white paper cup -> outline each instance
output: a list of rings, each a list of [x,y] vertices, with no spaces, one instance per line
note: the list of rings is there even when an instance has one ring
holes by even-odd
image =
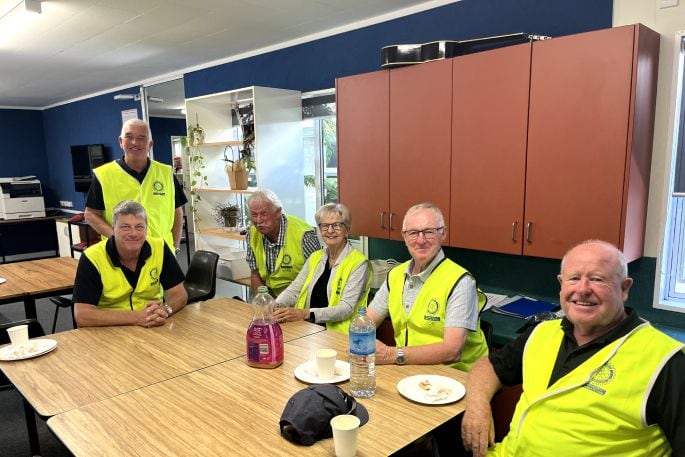
[[[335,453],[336,457],[354,457],[357,451],[358,431],[360,424],[360,419],[353,415],[339,415],[330,420],[330,424],[332,429],[333,435]]]
[[[319,349],[316,353],[317,377],[321,380],[329,380],[334,377],[335,365],[337,354],[336,350],[330,349]]]
[[[18,326],[11,327],[7,329],[7,330],[12,345],[21,345],[27,342],[29,338],[28,337],[28,325],[20,325]]]

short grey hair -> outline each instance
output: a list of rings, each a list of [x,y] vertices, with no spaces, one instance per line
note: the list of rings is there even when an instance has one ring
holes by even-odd
[[[565,261],[570,252],[580,246],[596,244],[604,247],[613,252],[616,258],[616,266],[617,264],[616,273],[618,274],[621,281],[627,279],[628,275],[628,267],[623,252],[617,248],[614,244],[603,240],[593,239],[587,239],[575,245],[565,253],[561,261],[560,270],[560,274],[563,273]]]
[[[148,141],[148,145],[152,140],[152,133],[149,125],[145,120],[137,119],[130,119],[124,122],[121,129],[120,138],[124,139],[126,128],[130,126],[144,127],[147,131]]]
[[[419,211],[427,209],[433,211],[438,220],[439,226],[443,227],[445,226],[444,217],[442,211],[435,205],[429,202],[424,202],[414,205],[409,208],[405,214],[402,225],[403,230],[407,229],[406,228],[406,221],[410,215]]]
[[[119,216],[127,216],[142,217],[144,220],[147,227],[147,216],[146,211],[142,204],[136,201],[132,200],[124,200],[119,203],[115,206],[113,210],[112,225],[115,225],[117,220]]]
[[[275,211],[283,208],[280,200],[276,194],[272,191],[268,189],[264,189],[258,188],[248,197],[247,201],[248,209],[252,202],[261,202],[270,204]]]
[[[315,218],[317,225],[322,223],[324,217],[331,215],[337,215],[341,217],[343,223],[347,228],[349,230],[351,226],[351,214],[349,210],[345,205],[338,203],[329,203],[322,206],[317,210],[315,214]]]

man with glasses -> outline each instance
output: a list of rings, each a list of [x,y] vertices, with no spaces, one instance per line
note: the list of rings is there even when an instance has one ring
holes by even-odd
[[[429,364],[444,363],[468,372],[474,362],[488,353],[485,338],[479,326],[479,313],[485,304],[485,295],[477,289],[475,280],[469,272],[446,257],[441,248],[446,229],[443,216],[439,208],[429,203],[421,203],[410,208],[404,217],[402,234],[412,259],[392,269],[389,273],[385,283],[379,289],[369,307],[368,314],[378,326],[388,315],[393,325],[396,347],[390,347],[377,340],[376,355],[376,364]]]
[[[187,201],[182,188],[175,178],[171,167],[148,158],[148,154],[153,144],[149,126],[145,121],[138,119],[130,119],[123,124],[119,141],[120,146],[125,154],[121,159],[104,164],[94,170],[95,178],[92,182],[86,201],[85,218],[89,225],[105,238],[111,237],[113,233],[113,207],[121,201],[128,199],[138,201],[146,208],[148,217],[148,230],[150,236],[162,238],[177,255],[180,250],[180,243],[183,224],[183,207]]]
[[[119,203],[113,210],[113,236],[86,249],[79,261],[73,295],[75,319],[79,327],[122,325],[137,325],[145,327],[153,327],[163,325],[169,317],[184,307],[187,301],[187,294],[183,284],[184,275],[173,254],[164,240],[154,237],[147,239],[147,222],[146,211],[140,203],[130,200]]]
[[[259,189],[250,195],[247,201],[252,225],[246,237],[248,248],[246,260],[251,270],[251,287],[255,294],[259,286],[266,285],[274,297],[278,296],[297,276],[309,256],[321,247],[314,228],[304,221],[291,215],[285,215],[282,211],[282,203],[273,191],[266,189]]]

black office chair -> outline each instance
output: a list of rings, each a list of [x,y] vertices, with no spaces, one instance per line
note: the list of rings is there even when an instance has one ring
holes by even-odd
[[[481,319],[480,322],[480,327],[484,334],[485,339],[488,347],[490,350],[492,347],[492,340],[493,328],[491,323],[487,321]]]
[[[72,300],[68,298],[60,296],[50,297],[49,300],[56,305],[53,321],[51,333],[55,334],[56,325],[60,309],[64,308],[68,308],[71,314],[72,320],[73,328],[77,328],[77,326],[74,315],[74,311],[73,307],[74,305]]]
[[[198,250],[194,254],[190,262],[184,285],[188,294],[188,304],[195,302],[209,299],[214,297],[216,292],[216,275],[219,256],[217,253],[202,250]]]

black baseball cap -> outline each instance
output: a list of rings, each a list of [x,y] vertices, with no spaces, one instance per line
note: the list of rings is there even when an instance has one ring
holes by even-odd
[[[294,443],[302,445],[311,446],[317,441],[332,436],[332,430],[330,426],[330,420],[337,415],[348,414],[357,416],[360,420],[360,425],[367,423],[369,418],[366,408],[337,386],[332,384],[315,384],[297,392],[290,398],[285,406],[279,423],[282,436]]]

